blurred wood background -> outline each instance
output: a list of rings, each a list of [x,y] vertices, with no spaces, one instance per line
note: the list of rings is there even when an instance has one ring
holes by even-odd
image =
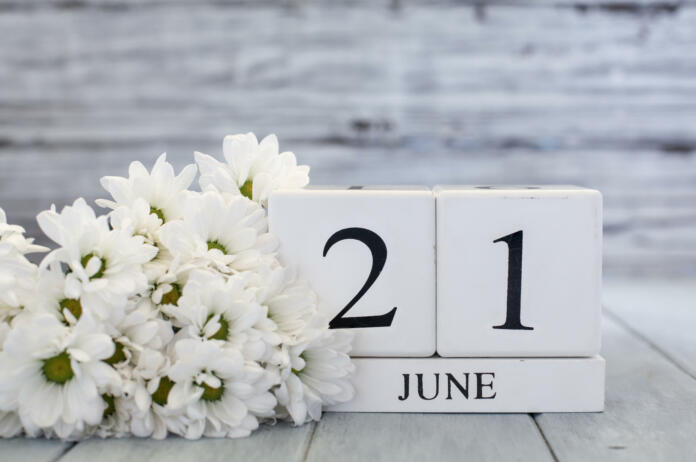
[[[163,150],[178,168],[191,161],[194,149],[220,155],[222,136],[236,132],[277,133],[283,150],[293,150],[302,163],[311,164],[314,184],[569,183],[599,188],[605,196],[605,273],[611,275],[696,275],[696,1],[514,1],[487,3],[460,1],[342,1],[230,2],[219,0],[0,0],[0,204],[14,221],[38,236],[34,215],[54,203],[60,207],[77,197],[102,198],[98,177],[108,174],[125,176],[128,162],[139,159],[149,166]]]

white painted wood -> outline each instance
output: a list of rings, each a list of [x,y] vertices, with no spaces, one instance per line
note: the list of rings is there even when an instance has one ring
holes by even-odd
[[[0,460],[11,462],[52,462],[58,459],[63,453],[71,448],[74,443],[65,442],[53,440],[35,439],[31,439],[19,437],[5,440],[0,438]]]
[[[512,357],[589,356],[598,353],[600,344],[602,218],[601,195],[595,190],[566,186],[505,186],[440,186],[435,189],[437,197],[437,351],[442,357],[508,356]]]
[[[602,353],[607,360],[606,409],[603,414],[543,414],[535,418],[559,460],[572,462],[599,461],[692,461],[696,452],[696,441],[694,434],[696,423],[696,381],[677,367],[658,351],[609,318],[605,317]],[[652,295],[657,310],[661,301]]]
[[[297,269],[300,277],[309,281],[319,297],[319,308],[337,323],[349,322],[356,335],[352,351],[354,356],[431,356],[435,350],[435,200],[429,188],[357,187],[321,187],[290,191],[280,191],[272,195],[269,201],[269,228],[279,239],[281,246],[279,252],[285,263]],[[341,321],[336,317],[355,299],[355,305],[341,316]],[[390,314],[378,321],[366,318]],[[367,289],[368,279],[373,284]],[[359,327],[370,323],[372,327]]]
[[[230,132],[278,133],[282,148],[294,151],[303,163],[311,164],[313,182],[347,184],[577,183],[601,190],[606,198],[605,270],[609,273],[656,275],[694,274],[696,263],[696,132],[695,29],[696,9],[694,1],[533,1],[513,2],[407,1],[255,1],[242,5],[203,0],[82,0],[78,1],[4,0],[0,12],[0,203],[16,221],[36,234],[35,214],[55,201],[61,205],[81,195],[91,199],[101,196],[98,175],[124,175],[131,160],[150,162],[165,149],[178,168],[190,161],[193,149],[219,155],[221,137]]]
[[[693,278],[657,279],[644,279],[609,279],[604,283],[603,296],[605,310],[619,318],[621,323],[632,329],[696,378],[696,336],[693,332],[696,328],[696,282]]]
[[[80,443],[62,458],[60,462],[85,462],[90,461],[109,462],[134,461],[165,462],[222,462],[246,462],[252,460],[258,460],[266,462],[303,462],[314,428],[315,423],[300,427],[292,427],[286,424],[279,424],[275,426],[264,426],[247,438],[237,439],[212,439],[206,438],[195,441],[189,441],[181,438],[171,437],[163,441],[133,438],[105,440],[91,439]]]
[[[355,358],[356,372],[355,377],[356,397],[350,402],[332,407],[329,411],[348,412],[441,412],[449,413],[490,412],[514,413],[525,412],[593,412],[604,410],[604,390],[605,362],[600,356],[589,358],[536,358],[530,359],[508,358]]]
[[[527,415],[511,415],[395,414],[362,414],[337,413],[325,415],[319,423],[307,457],[307,462],[319,462],[328,461],[337,462],[354,461],[358,462],[425,461],[436,461],[440,462],[469,460],[474,461],[532,461],[549,462],[553,459],[532,419]]]

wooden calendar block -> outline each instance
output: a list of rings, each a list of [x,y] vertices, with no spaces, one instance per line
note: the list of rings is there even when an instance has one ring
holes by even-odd
[[[588,358],[534,358],[530,359],[506,358],[354,358],[356,369],[354,381],[356,391],[353,401],[333,406],[327,410],[337,412],[405,412],[466,413],[500,412],[507,413],[558,412],[596,412],[604,410],[605,360],[599,356]]]
[[[598,191],[569,186],[540,187],[440,186],[435,189],[437,200],[437,352],[443,357],[475,357],[590,356],[598,353],[600,346],[600,305],[602,225],[602,199]]]
[[[274,192],[269,201],[269,227],[281,242],[280,255],[286,263],[297,268],[300,277],[311,282],[319,297],[319,308],[331,317],[331,328],[347,328],[356,331],[352,354],[358,356],[431,356],[435,350],[435,201],[432,191],[426,188],[382,187],[312,187],[305,189]]]

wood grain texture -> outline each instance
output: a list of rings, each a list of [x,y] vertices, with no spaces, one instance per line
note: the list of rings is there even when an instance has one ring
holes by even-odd
[[[696,85],[693,78],[696,67],[696,5],[692,2],[650,1],[574,1],[470,2],[366,1],[328,2],[324,1],[244,2],[173,0],[106,0],[33,1],[0,0],[0,206],[33,234],[38,233],[33,216],[52,202],[62,205],[79,195],[92,199],[100,195],[98,177],[105,174],[123,175],[130,160],[151,161],[165,149],[178,167],[189,161],[194,148],[218,155],[223,134],[252,130],[260,134],[277,132],[283,148],[295,151],[302,162],[313,166],[313,183],[421,183],[575,183],[603,190],[606,203],[606,271],[610,274],[696,274]]]
[[[696,381],[644,341],[638,338],[611,319],[605,318],[604,323],[605,329],[603,355],[607,360],[606,411],[600,414],[542,414],[535,418],[558,459],[562,461],[614,461],[619,460],[642,461],[659,461],[690,460],[696,452],[696,441],[693,436],[696,422]]]
[[[319,424],[307,457],[308,462],[331,460],[336,462],[353,461],[429,460],[448,461],[473,460],[548,461],[554,460],[532,419],[527,415],[463,415],[413,414],[326,414]]]
[[[182,462],[186,461],[205,462],[246,462],[252,460],[260,460],[272,462],[286,462],[303,461],[315,424],[310,424],[297,428],[284,424],[273,426],[264,426],[246,439],[204,439],[193,441],[172,437],[164,441],[159,441],[133,438],[109,440],[92,439],[79,444],[59,460],[63,462],[72,462],[98,460],[102,462],[115,461],[135,461],[146,460],[152,462]]]
[[[618,322],[635,333],[671,359],[693,377],[696,378],[696,317],[696,282],[691,279],[678,279],[668,282],[657,280],[648,280],[636,285],[635,281],[624,279],[608,281],[605,285],[604,296],[606,311],[616,318]]]
[[[17,438],[6,440],[0,440],[0,460],[10,462],[52,462],[57,460],[67,451],[73,447],[74,443],[69,443],[52,440],[35,439]]]

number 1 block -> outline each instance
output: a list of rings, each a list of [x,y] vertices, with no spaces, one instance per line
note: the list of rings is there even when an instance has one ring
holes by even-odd
[[[443,357],[528,357],[591,356],[597,354],[600,347],[602,207],[601,196],[597,191],[570,186],[544,187],[440,186],[434,189],[437,199],[437,351]]]
[[[269,201],[269,228],[281,241],[280,254],[285,263],[297,268],[299,277],[309,281],[319,297],[319,307],[331,320],[330,327],[352,329],[356,334],[351,354],[355,356],[400,356],[425,357],[435,353],[435,197],[428,188],[380,187],[311,187],[306,189],[274,192]]]

